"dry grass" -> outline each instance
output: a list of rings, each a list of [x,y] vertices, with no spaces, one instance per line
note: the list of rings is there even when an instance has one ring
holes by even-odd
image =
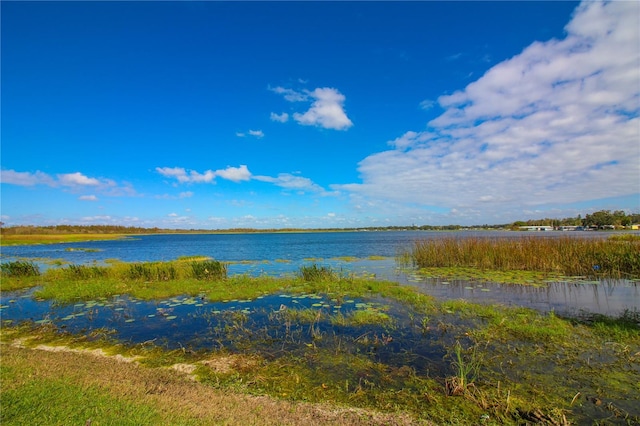
[[[401,425],[416,424],[408,415],[386,414],[361,409],[345,408],[321,404],[296,403],[263,396],[253,396],[220,391],[194,381],[189,377],[188,370],[143,367],[134,362],[126,362],[114,357],[108,357],[96,352],[59,350],[55,351],[19,347],[2,343],[2,393],[25,386],[32,382],[53,381],[61,379],[81,388],[96,388],[109,397],[123,399],[131,403],[153,407],[161,416],[161,424],[283,425],[313,424],[350,425]],[[92,424],[101,424],[101,418],[91,418]]]
[[[563,237],[543,237],[538,236],[515,238],[447,238],[416,241],[408,255],[415,265],[422,268],[435,267],[470,267],[485,270],[508,271],[506,270],[551,272],[569,275],[624,277],[640,277],[640,241],[635,239],[607,239]]]

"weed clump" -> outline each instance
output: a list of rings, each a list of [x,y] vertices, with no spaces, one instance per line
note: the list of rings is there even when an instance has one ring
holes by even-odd
[[[23,277],[38,276],[40,275],[40,271],[38,266],[32,262],[26,261],[14,261],[0,264],[0,268],[2,275],[13,277]]]
[[[304,265],[300,267],[298,275],[301,279],[307,282],[312,282],[329,281],[337,279],[337,274],[329,267],[323,266],[319,266],[315,263],[311,265]]]
[[[190,263],[193,278],[200,280],[218,280],[227,278],[227,265],[218,261],[212,260],[207,260],[203,261],[195,261]]]

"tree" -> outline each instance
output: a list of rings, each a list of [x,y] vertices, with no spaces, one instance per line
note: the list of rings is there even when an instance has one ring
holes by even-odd
[[[599,228],[603,226],[614,225],[614,217],[609,210],[601,210],[585,216],[585,226],[595,226]]]

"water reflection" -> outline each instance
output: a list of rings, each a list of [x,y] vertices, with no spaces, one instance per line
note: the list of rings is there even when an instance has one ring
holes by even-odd
[[[417,274],[400,272],[396,275],[399,281],[415,286],[424,292],[442,300],[453,299],[461,299],[478,303],[497,303],[507,306],[519,306],[532,308],[542,312],[554,312],[565,316],[578,317],[589,314],[599,314],[611,316],[618,316],[626,310],[635,311],[640,310],[640,285],[637,281],[613,279],[603,279],[596,281],[581,280],[557,282],[549,282],[542,286],[528,286],[489,282],[472,282],[465,280],[449,280],[421,277]]]

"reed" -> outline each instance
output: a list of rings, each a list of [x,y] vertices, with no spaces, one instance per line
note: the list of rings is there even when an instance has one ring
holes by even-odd
[[[513,270],[536,271],[559,273],[570,276],[594,276],[622,278],[640,277],[640,240],[628,238],[606,239],[593,239],[564,237],[536,237],[516,238],[449,238],[416,241],[407,256],[414,265],[422,268],[433,267],[469,267],[485,270],[495,270],[504,271]]]
[[[304,265],[299,268],[298,274],[301,279],[307,282],[329,281],[338,279],[338,274],[329,267],[323,266],[319,266],[315,263],[310,265]]]
[[[14,277],[22,277],[39,276],[40,274],[39,267],[32,262],[26,261],[14,261],[0,264],[0,270],[3,276]]]
[[[227,276],[227,265],[223,263],[213,260],[206,260],[204,261],[195,261],[190,263],[193,278],[203,280],[214,280],[225,279]]]

